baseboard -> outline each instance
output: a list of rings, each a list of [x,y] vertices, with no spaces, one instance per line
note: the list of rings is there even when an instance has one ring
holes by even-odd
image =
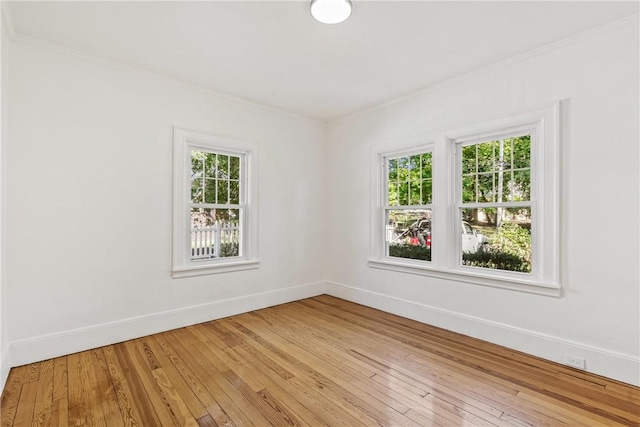
[[[326,293],[326,282],[317,282],[298,286],[290,287],[234,298],[143,316],[43,336],[10,342],[9,347],[11,366],[18,366],[141,337],[174,329],[243,313],[319,295]],[[2,360],[4,370],[4,356]]]
[[[336,283],[327,283],[327,294],[353,302],[476,338],[559,363],[564,363],[565,353],[586,359],[586,371],[640,387],[640,358],[632,355],[625,354],[524,329],[423,304]]]
[[[4,389],[6,383],[11,366],[10,354],[8,346],[2,346],[2,352],[0,355],[0,394]]]

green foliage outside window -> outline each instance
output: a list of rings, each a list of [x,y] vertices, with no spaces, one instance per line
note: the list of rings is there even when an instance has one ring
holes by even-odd
[[[488,203],[514,201],[529,201],[531,197],[531,139],[530,134],[518,137],[491,141],[462,147],[462,203]]]
[[[388,173],[387,177],[388,187],[388,204],[391,206],[410,206],[431,204],[432,200],[432,152],[425,153],[388,159],[387,168]]]
[[[226,204],[237,205],[240,201],[240,158],[237,156],[193,150],[191,153],[191,203],[219,204]]]

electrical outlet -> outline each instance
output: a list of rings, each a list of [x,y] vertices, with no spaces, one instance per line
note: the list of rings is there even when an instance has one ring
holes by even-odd
[[[565,354],[565,364],[574,368],[585,370],[585,359],[580,357]]]

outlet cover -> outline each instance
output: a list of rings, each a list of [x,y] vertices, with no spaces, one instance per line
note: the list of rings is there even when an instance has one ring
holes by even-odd
[[[565,354],[565,364],[574,368],[585,370],[585,359],[580,357]]]

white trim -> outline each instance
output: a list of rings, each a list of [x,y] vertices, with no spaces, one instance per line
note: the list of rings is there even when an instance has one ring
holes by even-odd
[[[559,286],[542,283],[532,280],[526,275],[522,273],[513,273],[510,277],[503,277],[495,275],[492,270],[476,268],[474,272],[473,267],[468,267],[463,270],[451,269],[435,266],[430,262],[426,262],[410,260],[402,260],[399,258],[377,260],[373,259],[368,261],[368,266],[372,268],[431,277],[469,284],[507,289],[529,293],[557,297],[562,296],[562,291]],[[517,278],[518,274],[523,275],[522,279]]]
[[[12,366],[11,360],[11,356],[9,346],[7,343],[4,343],[2,350],[2,354],[0,354],[0,394],[4,389],[5,385],[8,378],[9,372]]]
[[[192,131],[174,127],[173,132],[173,222],[172,267],[171,272],[173,278],[178,278],[259,268],[258,251],[258,218],[257,189],[258,185],[257,170],[257,145],[226,136]],[[242,163],[240,180],[241,190],[241,200],[237,208],[243,209],[240,223],[241,231],[241,240],[240,245],[242,256],[226,259],[219,259],[209,262],[193,263],[188,255],[189,222],[187,208],[190,204],[190,182],[188,178],[188,170],[191,164],[190,157],[192,148],[221,152],[241,156]]]
[[[258,269],[260,266],[260,260],[256,259],[254,260],[239,261],[233,262],[228,262],[218,265],[212,265],[212,264],[193,266],[185,268],[173,268],[171,272],[173,278],[179,278],[192,277],[210,274],[215,274],[239,271],[254,269]]]
[[[284,288],[187,307],[100,324],[11,342],[10,346],[12,366],[18,366],[116,343],[170,330],[265,308],[281,304],[321,295],[326,293],[326,282],[316,282],[302,285]]]
[[[611,350],[563,338],[460,313],[402,299],[329,281],[326,294],[424,323],[466,335],[552,361],[564,364],[564,354],[572,354],[586,359],[586,371],[640,387],[640,357]]]

